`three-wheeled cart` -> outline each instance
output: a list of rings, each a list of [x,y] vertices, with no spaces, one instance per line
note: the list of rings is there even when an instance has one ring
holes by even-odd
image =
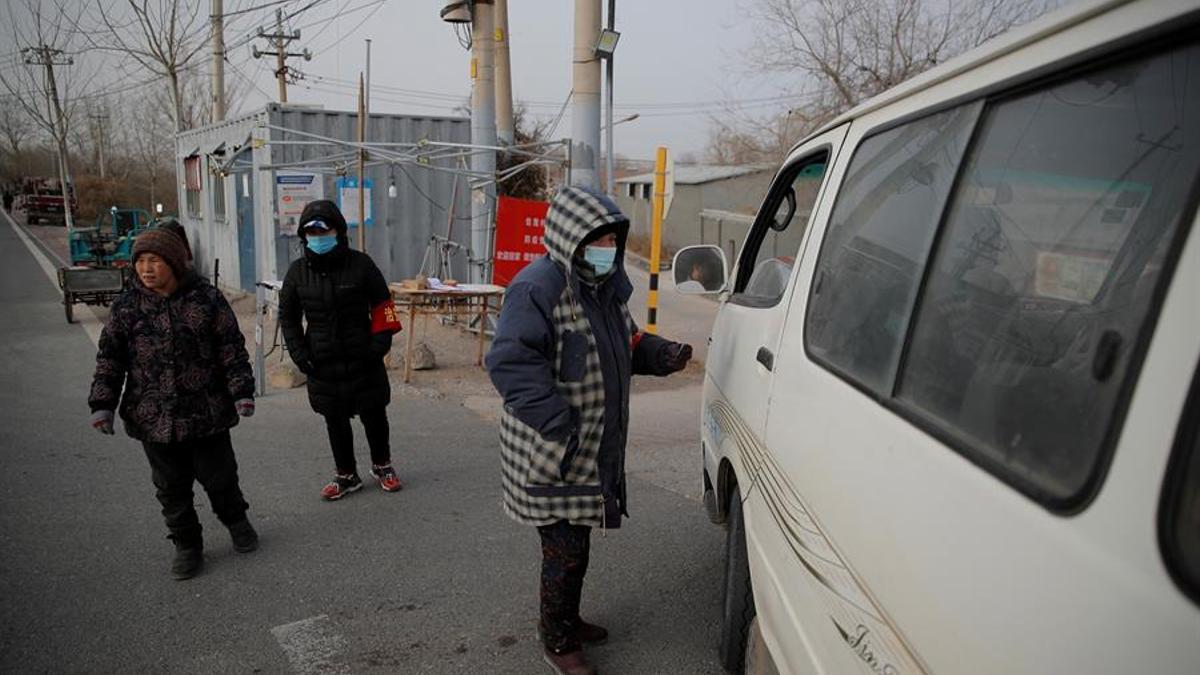
[[[70,323],[74,322],[73,305],[77,303],[106,306],[129,285],[132,277],[132,269],[128,267],[101,267],[73,266],[58,269],[58,281],[63,293],[63,302],[66,319]]]

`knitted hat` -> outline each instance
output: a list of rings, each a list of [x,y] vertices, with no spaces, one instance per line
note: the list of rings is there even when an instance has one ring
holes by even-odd
[[[152,228],[138,235],[134,243],[132,254],[132,258],[135,263],[139,256],[145,253],[154,253],[164,260],[171,268],[176,277],[182,278],[187,268],[188,252],[187,248],[179,236],[167,229],[161,228]]]

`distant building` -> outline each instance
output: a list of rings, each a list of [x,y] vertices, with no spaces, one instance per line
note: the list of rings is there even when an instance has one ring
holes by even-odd
[[[741,166],[677,166],[675,170],[675,189],[671,209],[663,223],[662,240],[666,254],[688,245],[705,243],[723,246],[731,256],[741,244],[757,209],[769,186],[776,168],[757,165]],[[650,172],[616,179],[616,202],[631,221],[631,234],[649,240],[654,174]],[[730,241],[735,242],[733,251],[729,245]]]
[[[197,269],[211,278],[220,261],[220,287],[253,291],[256,281],[280,279],[293,259],[303,254],[296,230],[297,213],[311,196],[339,201],[339,182],[356,176],[355,151],[343,143],[357,140],[357,114],[298,105],[272,103],[247,115],[179,133],[175,139],[179,219],[188,233]],[[469,248],[470,193],[463,178],[455,189],[454,160],[433,159],[422,166],[392,166],[372,156],[365,172],[370,188],[366,249],[389,281],[414,276],[420,268],[433,234],[450,238]],[[464,118],[412,116],[371,113],[365,136],[368,142],[385,143],[392,152],[414,154],[420,141],[460,144],[470,143],[470,121]],[[348,221],[357,221],[357,198],[342,209]],[[466,279],[465,261],[456,259],[453,273]],[[350,229],[351,244],[357,247],[357,228]],[[446,210],[453,200],[453,218]],[[388,197],[392,183],[397,196]]]

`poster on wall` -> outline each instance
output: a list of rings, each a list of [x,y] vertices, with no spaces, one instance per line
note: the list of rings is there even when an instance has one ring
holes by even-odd
[[[299,218],[304,208],[310,201],[325,199],[323,182],[321,174],[277,171],[276,176],[276,207],[277,221],[280,234],[295,236]]]
[[[545,219],[549,206],[547,202],[518,199],[501,196],[497,202],[495,244],[492,283],[505,286],[529,263],[545,254],[544,235]]]
[[[357,227],[359,219],[359,204],[358,179],[354,177],[346,177],[337,179],[337,203],[349,227]],[[368,227],[373,226],[372,194],[373,180],[367,179],[363,181],[365,187],[363,197],[365,222]]]

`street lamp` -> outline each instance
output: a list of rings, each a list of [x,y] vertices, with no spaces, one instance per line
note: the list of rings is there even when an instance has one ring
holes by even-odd
[[[613,148],[613,95],[614,70],[613,57],[621,34],[615,30],[615,0],[609,0],[608,6],[607,19],[608,26],[600,31],[594,49],[594,54],[596,58],[606,59],[606,114],[608,122],[607,126],[606,153],[606,193],[610,198],[614,196],[614,184],[613,173],[614,169]]]
[[[471,23],[472,20],[470,4],[469,0],[448,0],[440,12],[442,20],[449,23]]]
[[[609,28],[603,28],[599,35],[594,49],[594,53],[597,58],[612,58],[620,37],[620,33]]]

